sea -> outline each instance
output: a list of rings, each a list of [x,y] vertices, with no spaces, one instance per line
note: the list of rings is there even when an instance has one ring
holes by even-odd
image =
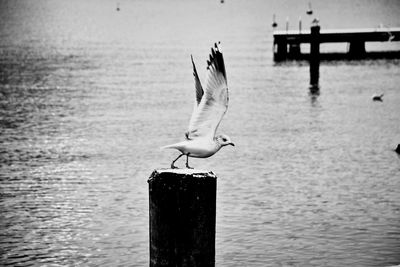
[[[396,0],[328,0],[312,1],[313,15],[307,15],[308,0],[178,0],[0,0],[0,266],[149,266],[149,217],[148,178],[155,169],[168,168],[179,151],[160,150],[161,146],[184,140],[195,98],[191,58],[192,54],[201,80],[205,78],[208,54],[215,42],[221,42],[228,80],[230,103],[217,133],[228,134],[236,146],[225,147],[212,157],[205,159],[189,159],[194,168],[213,171],[217,175],[216,266],[392,266],[400,264],[400,156],[393,151],[400,142],[400,59],[322,61],[320,67],[320,95],[309,95],[309,66],[307,61],[274,62],[272,17],[275,13],[278,30],[293,29],[308,29],[313,19],[318,18],[321,29],[388,28],[400,26],[400,2]],[[400,50],[399,42],[366,43],[367,51]],[[321,44],[321,51],[347,51],[347,44]],[[372,94],[384,94],[382,102],[372,101]],[[186,161],[182,157],[176,164],[183,169]]]

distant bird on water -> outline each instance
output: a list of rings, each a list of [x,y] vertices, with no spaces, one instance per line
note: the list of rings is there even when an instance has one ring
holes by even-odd
[[[196,97],[195,106],[189,124],[188,130],[185,134],[187,140],[162,147],[163,148],[178,149],[181,153],[171,164],[171,168],[177,168],[174,164],[181,156],[186,155],[186,167],[191,168],[188,161],[189,157],[204,158],[210,157],[220,150],[224,146],[230,145],[234,146],[230,138],[225,134],[216,135],[216,131],[228,107],[228,90],[224,60],[221,50],[220,43],[215,43],[215,47],[211,48],[211,53],[207,62],[207,71],[204,91],[200,82],[193,59],[191,56],[196,93]]]
[[[379,95],[378,94],[374,94],[372,97],[373,102],[374,101],[378,101],[383,102],[383,98],[384,94],[383,93]]]

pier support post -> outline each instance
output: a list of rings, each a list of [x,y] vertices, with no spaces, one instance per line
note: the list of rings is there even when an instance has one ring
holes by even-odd
[[[290,58],[294,58],[295,59],[300,57],[301,53],[301,48],[300,43],[293,43],[289,45],[289,56]]]
[[[309,60],[310,66],[310,91],[312,94],[320,92],[319,91],[319,76],[320,54],[320,42],[319,38],[320,32],[320,26],[318,25],[312,25],[311,28],[310,52],[310,56]]]
[[[362,40],[354,40],[350,42],[349,49],[348,53],[349,53],[350,58],[361,58],[365,56],[366,52],[365,46],[365,42]]]
[[[279,61],[286,60],[287,58],[287,42],[286,37],[274,41],[274,61]]]
[[[188,169],[168,169],[164,170],[155,170],[151,175],[148,181],[149,189],[150,255],[150,266],[215,266],[215,240],[216,218],[216,195],[217,177],[211,172]]]

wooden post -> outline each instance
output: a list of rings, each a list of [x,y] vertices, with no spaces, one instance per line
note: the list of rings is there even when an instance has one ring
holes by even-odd
[[[348,54],[349,54],[350,58],[361,58],[365,56],[366,52],[365,46],[365,42],[362,40],[354,40],[350,42]]]
[[[287,59],[287,52],[288,54],[287,47],[287,42],[286,35],[285,37],[275,38],[274,43],[274,61],[282,61]]]
[[[291,43],[289,46],[289,58],[298,59],[300,57],[301,53],[301,48],[300,43]]]
[[[289,19],[287,16],[286,21],[286,33],[288,33],[289,27]]]
[[[216,195],[217,177],[211,172],[188,169],[168,169],[164,170],[155,170],[151,175],[148,181],[149,187],[150,250],[150,266],[215,266],[215,240],[216,218]]]
[[[301,34],[302,28],[302,24],[301,15],[299,18],[299,34]]]
[[[311,30],[310,51],[310,57],[309,61],[310,65],[310,92],[314,94],[319,92],[319,76],[320,54],[320,42],[319,40],[320,26],[315,24],[311,26]]]

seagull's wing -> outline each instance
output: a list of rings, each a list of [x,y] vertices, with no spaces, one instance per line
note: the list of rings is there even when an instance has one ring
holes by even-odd
[[[202,97],[204,94],[204,92],[200,81],[192,55],[191,54],[191,59],[193,67],[193,73],[195,85],[196,95],[196,100],[195,102],[193,111],[192,116],[190,121],[191,121],[195,118],[192,118],[195,116],[197,108],[201,101]],[[186,139],[191,139],[191,137],[189,137],[189,132],[188,130],[185,134]]]
[[[186,136],[189,139],[202,136],[206,136],[212,138],[214,137],[216,130],[221,120],[227,109],[229,97],[228,96],[228,90],[225,67],[223,56],[218,45],[216,43],[214,48],[211,49],[210,59],[206,62],[208,62],[204,94],[198,106],[194,111],[191,118],[188,131]]]
[[[191,55],[191,59],[193,67],[193,73],[195,85],[196,93],[196,106],[198,106],[201,100],[204,93],[200,80],[198,76],[194,61],[193,62],[193,58]]]

